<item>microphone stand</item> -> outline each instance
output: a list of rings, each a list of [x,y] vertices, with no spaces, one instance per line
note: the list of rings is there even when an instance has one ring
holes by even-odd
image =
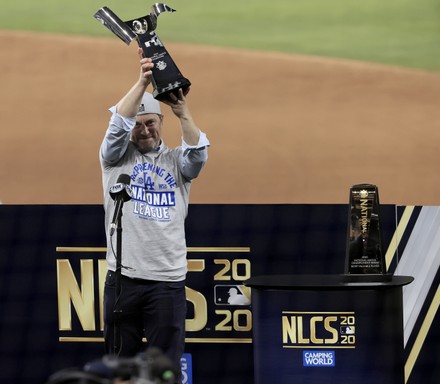
[[[116,260],[115,283],[115,299],[114,310],[113,310],[115,322],[114,323],[114,355],[117,356],[119,355],[121,346],[120,325],[120,320],[122,312],[121,304],[120,300],[121,288],[121,281],[122,259],[122,206],[123,202],[121,201],[119,210],[118,214],[116,232]]]
[[[112,235],[113,237],[115,226],[116,228],[117,236],[116,259],[115,282],[115,299],[113,311],[114,319],[113,351],[116,357],[121,353],[122,342],[120,332],[122,310],[121,301],[122,255],[122,210],[124,202],[130,200],[132,197],[132,192],[130,186],[130,176],[126,174],[121,174],[118,178],[117,184],[110,188],[110,194],[115,202],[115,208],[113,217],[109,231],[109,236],[110,244],[112,244]]]

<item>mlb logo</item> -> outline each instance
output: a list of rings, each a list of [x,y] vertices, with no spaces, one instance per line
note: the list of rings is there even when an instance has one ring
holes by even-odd
[[[341,326],[340,329],[340,334],[343,335],[354,335],[355,333],[355,327],[353,326]]]
[[[242,285],[216,285],[214,288],[214,296],[215,304],[220,305],[243,305],[243,306],[251,304],[251,292],[249,287]]]

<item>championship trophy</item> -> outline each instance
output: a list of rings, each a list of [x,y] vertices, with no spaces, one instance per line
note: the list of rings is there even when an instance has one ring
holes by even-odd
[[[152,59],[154,66],[152,71],[153,97],[160,101],[169,100],[170,92],[178,96],[178,90],[182,89],[185,95],[191,83],[181,73],[159,38],[155,32],[157,25],[157,19],[160,14],[164,12],[175,12],[175,10],[162,3],[155,3],[151,8],[151,14],[124,22],[107,7],[103,7],[93,16],[129,46],[133,39],[136,39],[140,48],[142,48],[144,57],[148,57]]]
[[[345,276],[361,276],[367,279],[377,276],[379,279],[387,277],[385,258],[382,245],[380,216],[378,190],[375,185],[367,184],[359,184],[351,187],[350,194],[348,235],[346,253]]]

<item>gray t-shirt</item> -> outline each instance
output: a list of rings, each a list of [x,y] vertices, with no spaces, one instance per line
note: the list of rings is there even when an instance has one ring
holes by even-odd
[[[129,277],[157,281],[184,281],[187,272],[186,245],[184,224],[188,209],[191,180],[197,177],[207,159],[207,148],[210,143],[202,131],[197,146],[188,146],[183,140],[181,147],[170,149],[162,142],[158,148],[145,154],[140,153],[130,140],[131,130],[135,123],[135,118],[125,118],[118,114],[114,107],[109,110],[113,113],[100,150],[100,158],[102,171],[106,230],[107,238],[107,260],[109,269],[114,271],[116,267],[116,232],[110,237],[109,228],[114,212],[115,204],[109,193],[110,188],[116,184],[121,173],[129,175],[131,180],[132,199],[124,203],[121,220],[122,234],[122,248],[121,252],[122,274]]]

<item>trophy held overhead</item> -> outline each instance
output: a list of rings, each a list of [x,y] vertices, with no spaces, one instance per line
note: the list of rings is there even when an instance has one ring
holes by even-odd
[[[172,92],[177,98],[179,89],[181,89],[185,95],[191,84],[189,80],[184,77],[171,57],[160,39],[155,32],[157,25],[157,19],[160,14],[164,12],[175,12],[175,10],[163,3],[156,3],[151,6],[151,14],[124,22],[111,10],[107,7],[103,7],[95,13],[94,17],[123,41],[129,45],[133,39],[136,39],[140,48],[142,49],[144,57],[150,57],[154,64],[152,71],[153,97],[160,101],[169,100],[169,96]]]

